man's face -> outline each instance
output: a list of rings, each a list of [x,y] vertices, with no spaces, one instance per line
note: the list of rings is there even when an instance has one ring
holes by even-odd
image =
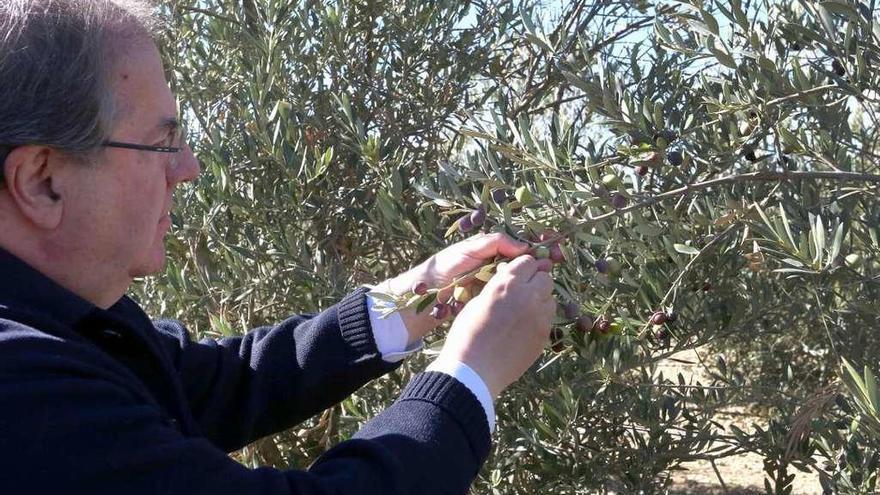
[[[64,215],[68,219],[56,240],[69,248],[78,250],[77,257],[88,260],[104,274],[112,285],[162,270],[165,262],[164,238],[170,226],[169,214],[174,190],[179,183],[193,179],[199,173],[199,165],[188,146],[175,140],[176,103],[165,78],[158,51],[152,43],[140,42],[122,55],[111,76],[118,114],[117,122],[110,136],[111,141],[149,145],[183,147],[177,154],[114,148],[104,148],[93,165],[75,167],[77,193],[66,198]]]

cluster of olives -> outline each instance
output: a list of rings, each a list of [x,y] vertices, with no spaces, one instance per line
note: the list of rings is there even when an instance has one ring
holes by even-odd
[[[678,150],[667,150],[670,144],[678,139],[678,134],[673,131],[665,130],[654,134],[653,139],[654,147],[657,151],[651,151],[643,154],[634,162],[635,166],[635,171],[638,175],[643,176],[647,175],[651,168],[659,167],[662,163],[664,155],[667,162],[671,165],[677,167],[685,163],[685,157],[682,151]]]
[[[580,335],[608,336],[620,332],[621,326],[606,316],[595,318],[589,314],[582,313],[579,304],[571,302],[562,307],[566,319],[573,325],[573,331]],[[549,231],[536,235],[529,235],[524,231],[519,233],[521,237],[535,244],[530,253],[537,259],[547,258],[556,263],[563,263],[566,258],[555,232]],[[473,296],[472,289],[466,286],[454,286],[452,296],[446,301],[435,301],[430,312],[432,317],[439,320],[458,315]],[[604,198],[615,208],[619,209],[627,207],[628,199],[622,192],[610,193],[609,187],[619,186],[620,179],[614,174],[606,174],[601,181],[593,185],[593,193]],[[456,226],[460,232],[467,233],[484,225],[487,219],[487,210],[484,204],[478,204],[457,219]],[[667,153],[651,151],[636,170],[640,175],[646,175],[649,166],[658,166],[664,154],[671,165],[677,166],[685,162],[681,151],[671,151]],[[531,192],[523,185],[517,189],[512,199],[505,189],[497,189],[491,192],[491,199],[500,207],[515,199],[520,207],[531,203]],[[675,322],[677,317],[674,312],[657,311],[650,316],[650,323],[657,327],[654,336],[658,340],[666,340],[671,336],[666,325]],[[618,276],[622,269],[621,263],[612,258],[600,258],[595,263],[596,270],[601,274],[613,277]],[[557,326],[551,333],[551,348],[557,352],[564,350],[564,332]],[[678,139],[674,133],[659,133],[654,137],[655,145],[664,151],[670,140]],[[413,296],[426,296],[431,290],[426,282],[418,281],[411,289]],[[485,267],[475,278],[486,283],[497,267],[493,264]]]
[[[660,341],[665,341],[670,338],[670,333],[666,325],[674,323],[677,319],[677,314],[672,311],[666,312],[658,310],[653,313],[649,319],[650,323],[656,327],[658,327],[655,334],[656,339]]]
[[[508,202],[515,199],[519,205],[511,210],[513,213],[517,213],[521,211],[523,205],[527,205],[532,203],[532,194],[526,186],[521,186],[516,189],[513,198],[509,197],[506,190],[502,189],[493,190],[491,194],[493,200],[499,207],[503,207]]]
[[[606,199],[614,208],[619,209],[625,208],[628,204],[628,198],[620,192],[610,193],[608,187],[611,186],[616,186],[619,182],[619,178],[614,174],[606,174],[603,178],[601,183],[593,183],[592,190],[595,195]]]
[[[565,318],[573,323],[573,327],[572,331],[584,336],[591,334],[597,337],[606,336],[616,333],[620,330],[620,326],[611,319],[603,316],[596,318],[588,314],[582,313],[580,307],[577,303],[571,302],[563,306],[563,313]],[[551,331],[551,349],[555,352],[561,352],[565,347],[563,340],[564,336],[563,331],[557,327]]]
[[[561,263],[565,261],[565,256],[563,251],[559,242],[557,241],[548,246],[544,245],[537,245],[530,253],[537,259],[549,258],[555,264]],[[542,243],[547,241],[552,238],[555,234],[554,232],[545,232],[537,236],[529,236],[529,241]]]
[[[453,292],[453,295],[447,302],[434,304],[430,313],[432,317],[441,320],[446,318],[451,315],[456,316],[460,313],[464,306],[472,297],[469,288],[462,286],[456,286]],[[411,287],[411,293],[417,296],[424,296],[430,291],[427,283],[423,281],[418,281]]]
[[[563,307],[563,311],[566,318],[574,321],[574,327],[577,331],[585,334],[594,330],[599,334],[605,335],[611,333],[613,329],[613,320],[605,317],[601,317],[594,319],[591,315],[587,314],[581,313],[579,305],[575,303],[568,303]]]
[[[460,232],[465,234],[481,227],[486,222],[487,216],[487,210],[484,204],[477,204],[474,208],[463,215],[456,221],[457,227]],[[512,210],[513,214],[521,211],[523,205],[527,205],[531,203],[532,199],[531,192],[524,186],[517,188],[513,198],[509,197],[506,190],[502,189],[497,189],[491,192],[492,199],[499,207],[503,206],[514,198],[518,203]]]
[[[474,209],[460,217],[457,222],[459,231],[463,233],[467,233],[482,226],[485,222],[487,213],[485,207],[479,203]]]

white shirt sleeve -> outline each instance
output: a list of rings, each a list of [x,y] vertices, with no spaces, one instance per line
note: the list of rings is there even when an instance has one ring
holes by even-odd
[[[424,342],[420,339],[407,350],[406,346],[409,336],[401,316],[396,312],[384,319],[379,317],[379,312],[373,310],[375,302],[371,296],[366,296],[372,331],[377,347],[385,362],[397,362],[422,349]]]
[[[401,316],[395,312],[385,319],[379,318],[379,312],[373,311],[374,300],[371,296],[367,295],[368,312],[375,341],[383,360],[387,362],[397,362],[422,349],[424,342],[420,339],[407,349],[406,345],[409,336]],[[425,370],[441,372],[453,377],[467,387],[476,397],[482,406],[486,414],[490,432],[494,432],[495,424],[495,414],[493,402],[488,388],[482,378],[469,366],[456,360],[445,360],[439,357]]]

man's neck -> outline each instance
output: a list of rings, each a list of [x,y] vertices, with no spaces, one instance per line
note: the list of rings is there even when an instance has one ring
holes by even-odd
[[[69,250],[45,244],[38,244],[21,240],[14,242],[5,236],[0,242],[0,247],[69,291],[100,308],[107,309],[117,302],[125,293],[130,282],[124,283],[118,282],[114,284],[104,275],[105,271],[98,267],[91,267],[77,261],[75,257],[71,256],[73,250]]]

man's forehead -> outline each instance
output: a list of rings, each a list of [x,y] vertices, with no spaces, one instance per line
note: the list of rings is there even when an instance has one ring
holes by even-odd
[[[138,43],[120,56],[113,70],[111,80],[117,107],[117,123],[124,127],[145,130],[154,130],[158,128],[169,128],[177,126],[177,103],[167,82],[159,53],[154,44]]]

